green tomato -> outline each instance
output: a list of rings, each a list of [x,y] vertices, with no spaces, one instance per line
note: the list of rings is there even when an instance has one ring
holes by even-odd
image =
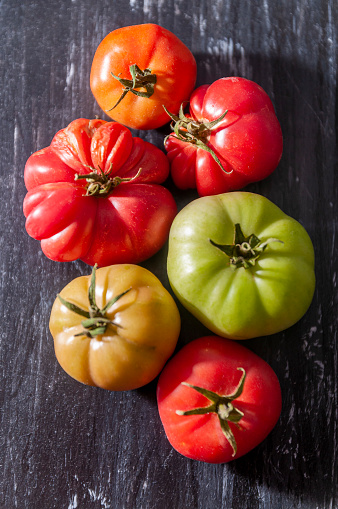
[[[313,245],[305,229],[295,220],[288,216],[269,200],[259,195],[245,192],[233,192],[214,196],[202,197],[188,204],[176,217],[172,225],[169,238],[168,275],[173,291],[184,306],[209,329],[219,335],[234,339],[245,339],[273,334],[292,326],[305,314],[313,298],[315,283]]]

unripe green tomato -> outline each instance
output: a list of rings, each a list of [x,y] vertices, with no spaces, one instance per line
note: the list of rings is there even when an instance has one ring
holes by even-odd
[[[167,269],[171,287],[180,301],[195,317],[216,334],[233,339],[245,339],[273,334],[292,326],[305,314],[311,303],[315,289],[314,250],[310,237],[300,223],[286,214],[264,196],[245,192],[233,192],[214,196],[202,197],[188,204],[175,218],[170,231]]]

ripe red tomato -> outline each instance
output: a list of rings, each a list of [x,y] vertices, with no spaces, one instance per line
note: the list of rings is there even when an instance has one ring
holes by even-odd
[[[244,455],[260,443],[274,427],[280,415],[281,409],[281,390],[276,374],[266,362],[248,349],[236,342],[215,336],[207,336],[193,341],[181,349],[169,362],[160,375],[157,390],[157,396],[159,412],[168,440],[178,452],[189,458],[210,463],[224,463]]]
[[[172,221],[176,213],[176,204],[170,192],[159,184],[167,178],[169,171],[167,157],[155,146],[137,137],[133,138],[129,129],[117,123],[100,120],[77,119],[56,134],[50,146],[35,153],[28,159],[25,169],[25,182],[28,190],[23,207],[26,218],[26,229],[29,235],[41,241],[41,247],[46,256],[57,261],[71,261],[79,258],[91,265],[104,266],[117,263],[137,263],[150,257],[160,249],[167,239]]]
[[[181,189],[196,188],[200,196],[212,195],[240,189],[250,183],[263,179],[273,172],[281,159],[283,144],[281,129],[272,104],[268,96],[260,86],[252,81],[242,78],[230,77],[217,80],[211,85],[203,85],[195,90],[190,99],[190,114],[186,117],[181,109],[179,116],[172,117],[175,122],[174,131],[166,140],[165,145],[171,165],[171,173],[176,186]]]
[[[113,31],[105,37],[98,47],[93,60],[90,78],[91,89],[95,98],[102,109],[115,120],[129,127],[137,129],[156,129],[171,120],[165,111],[163,105],[171,112],[177,113],[182,102],[188,100],[195,84],[196,76],[196,62],[190,50],[171,32],[155,24],[143,24],[124,27]],[[117,104],[123,94],[122,101]]]

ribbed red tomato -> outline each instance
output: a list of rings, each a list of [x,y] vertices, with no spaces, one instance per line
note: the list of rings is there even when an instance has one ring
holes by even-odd
[[[174,123],[173,127],[174,131],[166,140],[165,144],[171,164],[171,173],[176,186],[181,189],[196,188],[200,196],[219,194],[243,188],[247,184],[263,179],[272,173],[279,163],[282,153],[283,143],[281,129],[270,98],[260,86],[252,81],[242,78],[231,77],[219,79],[210,85],[203,85],[195,90],[190,99],[190,112],[187,116],[181,111],[179,116],[172,116]]]
[[[28,159],[25,169],[25,182],[28,190],[23,207],[26,218],[26,229],[29,235],[41,241],[42,251],[50,258],[57,261],[71,261],[79,258],[91,265],[104,266],[117,263],[137,263],[150,257],[160,249],[167,239],[172,221],[176,213],[176,204],[170,192],[160,184],[168,177],[169,167],[167,157],[155,146],[131,134],[127,128],[117,123],[100,120],[77,119],[56,134],[50,146],[35,153]]]

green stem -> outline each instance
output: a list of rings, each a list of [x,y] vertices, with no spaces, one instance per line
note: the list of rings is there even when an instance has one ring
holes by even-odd
[[[237,452],[237,446],[236,441],[229,425],[229,421],[238,426],[240,421],[245,414],[238,409],[231,403],[241,395],[243,391],[246,374],[243,368],[239,367],[238,370],[242,371],[242,376],[234,392],[228,395],[220,395],[212,391],[184,382],[181,384],[193,389],[201,394],[211,401],[211,406],[197,408],[185,411],[176,410],[176,414],[181,416],[200,415],[211,413],[217,414],[222,431],[226,438],[229,442],[233,450],[232,456],[235,456]]]
[[[69,310],[86,318],[81,324],[84,329],[84,331],[75,335],[76,336],[85,336],[92,338],[102,335],[106,332],[108,326],[112,325],[119,328],[119,325],[105,317],[106,314],[110,307],[132,289],[130,288],[113,298],[101,309],[97,306],[95,294],[96,280],[96,274],[97,264],[95,264],[92,271],[90,286],[88,291],[89,311],[87,311],[72,303],[67,301],[59,294],[57,296],[62,304],[68,308]]]
[[[92,170],[92,172],[88,174],[75,174],[75,180],[85,179],[88,184],[85,196],[96,196],[105,197],[113,191],[117,186],[123,182],[129,182],[135,179],[139,176],[142,171],[141,167],[135,176],[131,178],[122,178],[117,176],[113,177],[110,177],[112,170],[112,163],[108,172],[105,174],[99,165],[98,170],[93,167],[86,165],[84,165]]]
[[[210,243],[215,247],[219,249],[230,258],[230,266],[234,269],[242,267],[247,269],[255,265],[257,260],[266,248],[271,242],[279,242],[283,244],[283,241],[275,238],[270,238],[263,243],[254,233],[246,237],[243,233],[239,223],[234,225],[234,239],[233,244],[229,245],[218,244],[209,238]]]
[[[129,92],[139,97],[148,98],[152,96],[154,92],[155,85],[157,81],[157,75],[152,73],[151,69],[147,68],[142,71],[136,64],[132,64],[129,68],[132,80],[122,78],[116,75],[111,72],[111,75],[122,84],[124,88],[120,97],[113,107],[106,111],[111,111],[118,106],[118,105],[124,98]],[[145,91],[137,90],[141,88],[145,89]]]
[[[223,120],[228,111],[227,110],[219,117],[215,120],[210,122],[200,122],[184,115],[183,105],[182,103],[178,116],[171,113],[163,106],[166,112],[172,120],[171,127],[172,131],[174,131],[174,136],[178,139],[184,142],[190,143],[208,152],[224,172],[228,174],[232,172],[232,170],[229,172],[224,169],[221,162],[215,152],[210,147],[208,144],[208,139],[213,128]],[[165,138],[166,141],[170,135]]]

